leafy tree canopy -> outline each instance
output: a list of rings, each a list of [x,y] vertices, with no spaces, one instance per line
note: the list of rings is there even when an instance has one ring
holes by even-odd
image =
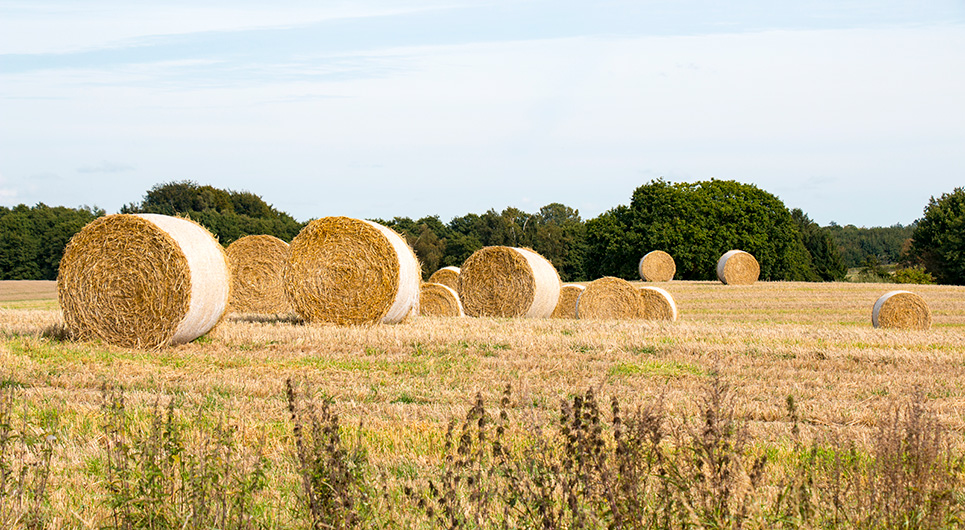
[[[932,196],[924,211],[924,216],[918,221],[913,233],[909,253],[910,258],[919,263],[941,283],[961,285],[965,284],[965,188],[959,187],[937,199]]]
[[[153,213],[167,215],[183,215],[200,223],[216,235],[221,243],[226,245],[246,235],[268,234],[290,242],[305,224],[296,221],[286,213],[277,211],[258,196],[250,192],[225,190],[185,180],[156,185],[148,191],[141,203],[125,205],[120,213]]]
[[[31,208],[22,204],[12,208],[0,207],[0,280],[55,280],[63,253],[70,238],[88,223],[103,215],[104,211],[95,207],[68,208],[64,207],[50,207],[41,203]]]
[[[761,267],[761,278],[765,280],[816,280],[820,278],[800,234],[799,226],[783,203],[776,197],[752,185],[720,180],[672,184],[660,179],[635,189],[629,206],[619,206],[586,223],[588,255],[587,267],[590,278],[610,275],[630,279],[638,279],[637,264],[643,255],[652,250],[664,250],[674,257],[677,269],[677,278],[693,280],[716,280],[716,263],[723,253],[732,249],[746,250],[756,257]]]
[[[826,229],[833,239],[847,268],[863,267],[868,261],[869,257],[883,264],[890,264],[899,262],[909,247],[914,225],[905,226],[898,224],[888,227],[875,227],[869,228],[850,225],[842,226],[832,223]]]

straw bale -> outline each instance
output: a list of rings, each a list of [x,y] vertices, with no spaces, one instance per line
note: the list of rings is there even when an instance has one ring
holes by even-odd
[[[561,284],[557,271],[549,261],[530,249],[501,246],[483,247],[471,255],[461,267],[458,292],[467,315],[474,316],[543,318],[551,315],[558,302]]]
[[[284,287],[283,272],[288,256],[289,244],[271,235],[250,235],[238,239],[229,245],[226,250],[232,278],[232,291],[229,307],[231,311],[242,313],[276,314],[291,312],[291,307]]]
[[[345,217],[324,217],[311,222],[292,240],[288,259],[283,274],[286,292],[295,311],[308,321],[350,325],[400,322],[412,312],[417,313],[420,287],[420,267],[414,252],[400,235],[377,223]]]
[[[440,269],[433,273],[428,280],[429,283],[435,283],[444,285],[454,290],[458,290],[458,280],[460,272],[460,268],[455,266],[447,266]]]
[[[667,290],[658,287],[648,286],[644,286],[639,289],[643,306],[643,318],[649,320],[663,320],[676,321],[678,318],[678,311],[677,306],[673,298]]]
[[[457,317],[464,316],[464,311],[456,291],[446,285],[428,282],[422,284],[419,303],[420,313],[421,316],[434,316]]]
[[[586,287],[578,284],[566,284],[561,287],[558,303],[550,318],[573,319],[577,318],[577,302],[580,295]]]
[[[730,250],[721,256],[717,265],[717,275],[720,281],[729,285],[749,285],[755,283],[758,279],[760,272],[760,266],[754,256],[741,250]]]
[[[648,253],[641,258],[638,267],[639,274],[642,280],[653,282],[664,282],[672,280],[675,274],[676,268],[674,260],[670,254],[660,250],[656,250]]]
[[[98,339],[117,346],[149,349],[188,342],[206,333],[217,324],[225,313],[230,294],[230,272],[224,249],[205,228],[191,220],[154,214],[123,214],[103,217],[90,223],[74,236],[65,249],[58,275],[58,295],[66,326],[72,337],[83,340]]]
[[[578,300],[577,309],[578,319],[611,319],[615,320],[638,319],[643,317],[643,302],[639,290],[626,280],[614,277],[603,277],[589,283],[580,295]]]
[[[884,294],[874,304],[872,314],[872,323],[874,327],[914,330],[926,330],[930,328],[932,321],[931,313],[927,304],[921,296],[905,290],[895,290]]]

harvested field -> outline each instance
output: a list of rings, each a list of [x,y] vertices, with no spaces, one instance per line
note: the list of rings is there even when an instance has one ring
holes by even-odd
[[[678,322],[488,318],[466,319],[416,317],[394,326],[343,327],[278,320],[228,318],[203,339],[151,353],[93,343],[71,343],[58,340],[59,310],[12,310],[6,301],[0,308],[0,377],[24,387],[24,407],[38,417],[56,410],[60,460],[53,477],[68,490],[50,501],[75,526],[104,516],[84,492],[100,489],[104,478],[88,466],[100,444],[100,388],[106,380],[125,386],[131,406],[150,404],[160,395],[192,403],[212,403],[240,421],[239,436],[248,443],[264,438],[266,455],[275,463],[270,481],[289,481],[293,475],[287,450],[291,428],[286,409],[284,381],[288,376],[310,384],[316,396],[333,400],[348,439],[359,440],[373,465],[395,476],[422,476],[439,464],[447,421],[464,416],[477,392],[490,404],[496,404],[506,383],[513,387],[509,413],[520,421],[548,425],[558,416],[560,402],[593,387],[602,405],[615,396],[625,408],[661,396],[673,418],[693,417],[697,412],[695,398],[716,374],[736,391],[736,411],[759,442],[787,448],[791,431],[784,402],[792,395],[802,416],[802,436],[807,440],[833,434],[866,443],[889,406],[921,389],[940,422],[952,431],[954,447],[965,449],[965,286],[914,286],[932,310],[933,324],[929,332],[873,329],[870,316],[875,300],[894,286],[887,284],[757,282],[748,286],[725,286],[717,282],[665,282],[633,284],[664,287],[676,299],[681,316]],[[40,287],[2,282],[0,292],[7,298],[17,293]]]
[[[57,281],[31,280],[21,281],[0,281],[0,308],[13,309],[57,309]]]

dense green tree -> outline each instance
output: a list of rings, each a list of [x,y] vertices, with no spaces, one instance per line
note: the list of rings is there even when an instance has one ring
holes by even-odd
[[[765,280],[813,280],[818,278],[791,213],[778,198],[752,185],[729,181],[714,180],[694,183],[671,184],[657,179],[636,189],[628,207],[618,207],[587,223],[587,272],[592,277],[611,275],[631,279],[638,278],[637,266],[641,256],[652,250],[664,250],[674,257],[677,268],[677,278],[703,280],[716,279],[716,261],[725,252],[732,249],[741,249],[754,254],[761,266],[761,278]]]
[[[523,231],[526,233],[530,224],[535,225],[530,246],[554,264],[564,282],[585,280],[586,234],[585,226],[580,217],[579,211],[559,203],[552,203],[541,208],[539,212],[524,221]]]
[[[826,229],[834,240],[844,263],[846,267],[851,268],[863,267],[868,260],[869,256],[884,264],[890,264],[899,262],[910,241],[914,229],[914,225],[905,226],[898,224],[888,227],[876,227],[868,228],[851,225],[841,226],[832,222]]]
[[[0,280],[56,280],[60,261],[66,246],[71,237],[88,223],[105,214],[103,210],[86,207],[75,209],[63,207],[50,207],[42,203],[31,208],[21,204],[11,209],[0,207]]]
[[[227,245],[243,236],[265,234],[271,235],[290,242],[304,225],[285,213],[276,210],[257,195],[246,191],[239,192],[219,189],[208,185],[203,186],[191,181],[177,181],[154,186],[147,192],[142,202],[129,204],[121,208],[121,213],[154,213],[166,215],[180,215],[188,217],[203,225],[216,235],[222,244]]]
[[[909,256],[924,266],[927,272],[931,273],[939,283],[960,285],[965,284],[965,188],[957,187],[952,192],[943,194],[940,198],[931,197],[924,211],[924,216],[918,220],[913,233]]]
[[[800,209],[793,209],[791,213],[792,217],[797,224],[803,242],[811,257],[813,267],[819,278],[824,281],[837,281],[845,279],[848,269],[832,236],[827,228],[823,228],[813,221]]]
[[[396,217],[390,221],[379,219],[371,220],[393,229],[405,237],[408,243],[412,248],[420,262],[423,279],[427,279],[434,272],[443,266],[443,261],[450,236],[448,228],[439,220],[438,216],[428,216],[415,221],[407,217]]]

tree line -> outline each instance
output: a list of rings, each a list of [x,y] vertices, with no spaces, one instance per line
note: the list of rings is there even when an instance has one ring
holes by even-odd
[[[473,252],[485,246],[500,245],[530,247],[554,263],[563,281],[585,281],[608,275],[638,280],[637,263],[650,250],[665,250],[675,258],[678,280],[715,280],[717,258],[730,249],[742,249],[754,255],[761,265],[762,280],[831,281],[844,279],[849,268],[896,262],[924,267],[943,283],[965,283],[965,192],[960,188],[931,201],[916,225],[868,228],[835,225],[821,227],[799,209],[788,209],[780,199],[756,186],[723,179],[684,184],[655,180],[636,188],[628,204],[617,206],[592,219],[582,220],[578,210],[557,202],[531,213],[511,207],[499,212],[493,209],[481,214],[471,213],[443,222],[437,215],[412,218],[372,219],[403,233],[421,260],[424,278],[442,266],[461,265]],[[120,213],[152,213],[187,216],[210,229],[224,246],[245,235],[270,234],[289,242],[305,224],[274,208],[252,192],[224,190],[186,180],[154,185],[139,202],[125,205]],[[37,206],[0,207],[0,279],[55,279],[60,258],[68,239],[90,221],[105,214],[102,209]]]

